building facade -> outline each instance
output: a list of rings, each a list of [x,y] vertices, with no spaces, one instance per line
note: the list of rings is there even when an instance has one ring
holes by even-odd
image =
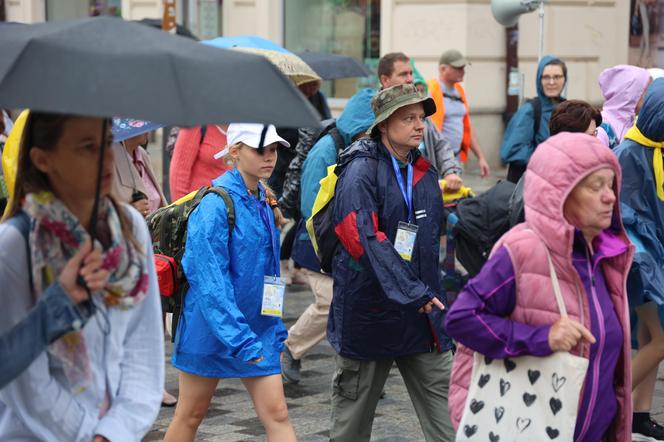
[[[503,131],[502,115],[506,101],[506,31],[492,17],[490,0],[178,0],[178,19],[202,39],[223,35],[257,35],[268,38],[294,51],[306,49],[349,54],[372,66],[383,53],[401,51],[412,57],[426,79],[437,76],[437,59],[443,51],[452,48],[461,50],[473,62],[466,72],[465,85],[478,138],[493,166],[499,165],[498,150]],[[545,7],[544,25],[544,53],[556,55],[567,62],[569,75],[566,96],[599,104],[603,101],[596,79],[602,70],[613,65],[633,61],[634,45],[634,0],[548,0]],[[162,0],[5,0],[7,21],[37,22],[53,18],[72,18],[88,15],[95,8],[106,14],[110,7],[127,19],[160,18]],[[523,87],[522,96],[531,98],[535,93],[535,73],[537,61],[539,19],[536,12],[520,17],[518,56]],[[342,80],[324,86],[333,107],[337,112],[357,87],[375,85],[374,79]]]

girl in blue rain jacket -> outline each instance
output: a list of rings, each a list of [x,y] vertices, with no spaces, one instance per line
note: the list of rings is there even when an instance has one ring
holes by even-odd
[[[268,126],[263,148],[259,148],[263,124],[230,124],[227,133],[229,152],[236,167],[211,183],[226,190],[232,199],[235,216],[235,227],[229,232],[228,211],[223,198],[213,193],[207,194],[189,217],[187,239],[182,265],[190,287],[184,299],[183,311],[176,334],[172,363],[179,371],[179,398],[174,418],[165,436],[165,441],[194,441],[196,431],[207,411],[220,378],[240,378],[251,396],[258,416],[265,427],[268,439],[294,441],[295,436],[288,417],[280,372],[280,356],[287,333],[280,317],[262,315],[262,308],[265,277],[279,277],[279,234],[274,215],[260,180],[269,177],[276,163],[278,142],[289,148],[288,143],[278,136],[273,126]]]

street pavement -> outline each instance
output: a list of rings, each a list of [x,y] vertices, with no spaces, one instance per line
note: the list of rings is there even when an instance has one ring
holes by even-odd
[[[316,346],[302,359],[302,381],[297,385],[285,385],[289,414],[299,441],[314,442],[329,440],[330,402],[331,381],[334,369],[334,352],[325,340]],[[248,441],[266,441],[263,427],[255,415],[250,398],[238,379],[220,381],[207,415],[199,429],[196,440],[221,442]],[[388,442],[424,441],[415,412],[397,368],[393,366],[385,387],[385,397],[379,401],[373,426],[372,441]],[[284,322],[288,328],[314,299],[307,286],[293,285],[288,288],[285,301]],[[151,432],[145,437],[143,441],[161,441],[173,415],[174,408],[162,408]],[[653,414],[658,421],[664,422],[664,370],[661,370],[657,385]],[[170,363],[171,342],[167,344],[166,367],[166,386],[168,391],[177,396],[178,392],[177,373]],[[495,180],[481,181],[472,170],[466,173],[465,179],[477,193],[490,186]]]

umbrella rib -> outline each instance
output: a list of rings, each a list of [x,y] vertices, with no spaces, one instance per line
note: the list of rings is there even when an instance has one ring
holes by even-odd
[[[180,79],[178,74],[178,70],[175,68],[176,64],[173,58],[171,53],[169,51],[168,55],[168,59],[174,74],[174,78],[176,79],[177,85],[176,89],[177,93],[178,101],[182,105],[178,107],[179,111],[177,112],[182,112],[184,100]],[[181,121],[186,121],[183,114]],[[180,120],[180,118],[177,119]]]

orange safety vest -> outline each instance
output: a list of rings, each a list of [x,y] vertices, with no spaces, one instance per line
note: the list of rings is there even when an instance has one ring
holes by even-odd
[[[436,111],[430,118],[440,132],[441,130],[442,132],[445,115],[445,111],[443,95],[438,79],[433,79],[428,81],[429,92],[435,103],[436,107]],[[469,113],[469,109],[464,89],[458,82],[454,86],[460,97],[465,107],[466,111],[463,121],[464,126],[460,152],[460,158],[462,162],[466,161],[468,156],[468,152],[470,148],[471,140],[471,126]]]

